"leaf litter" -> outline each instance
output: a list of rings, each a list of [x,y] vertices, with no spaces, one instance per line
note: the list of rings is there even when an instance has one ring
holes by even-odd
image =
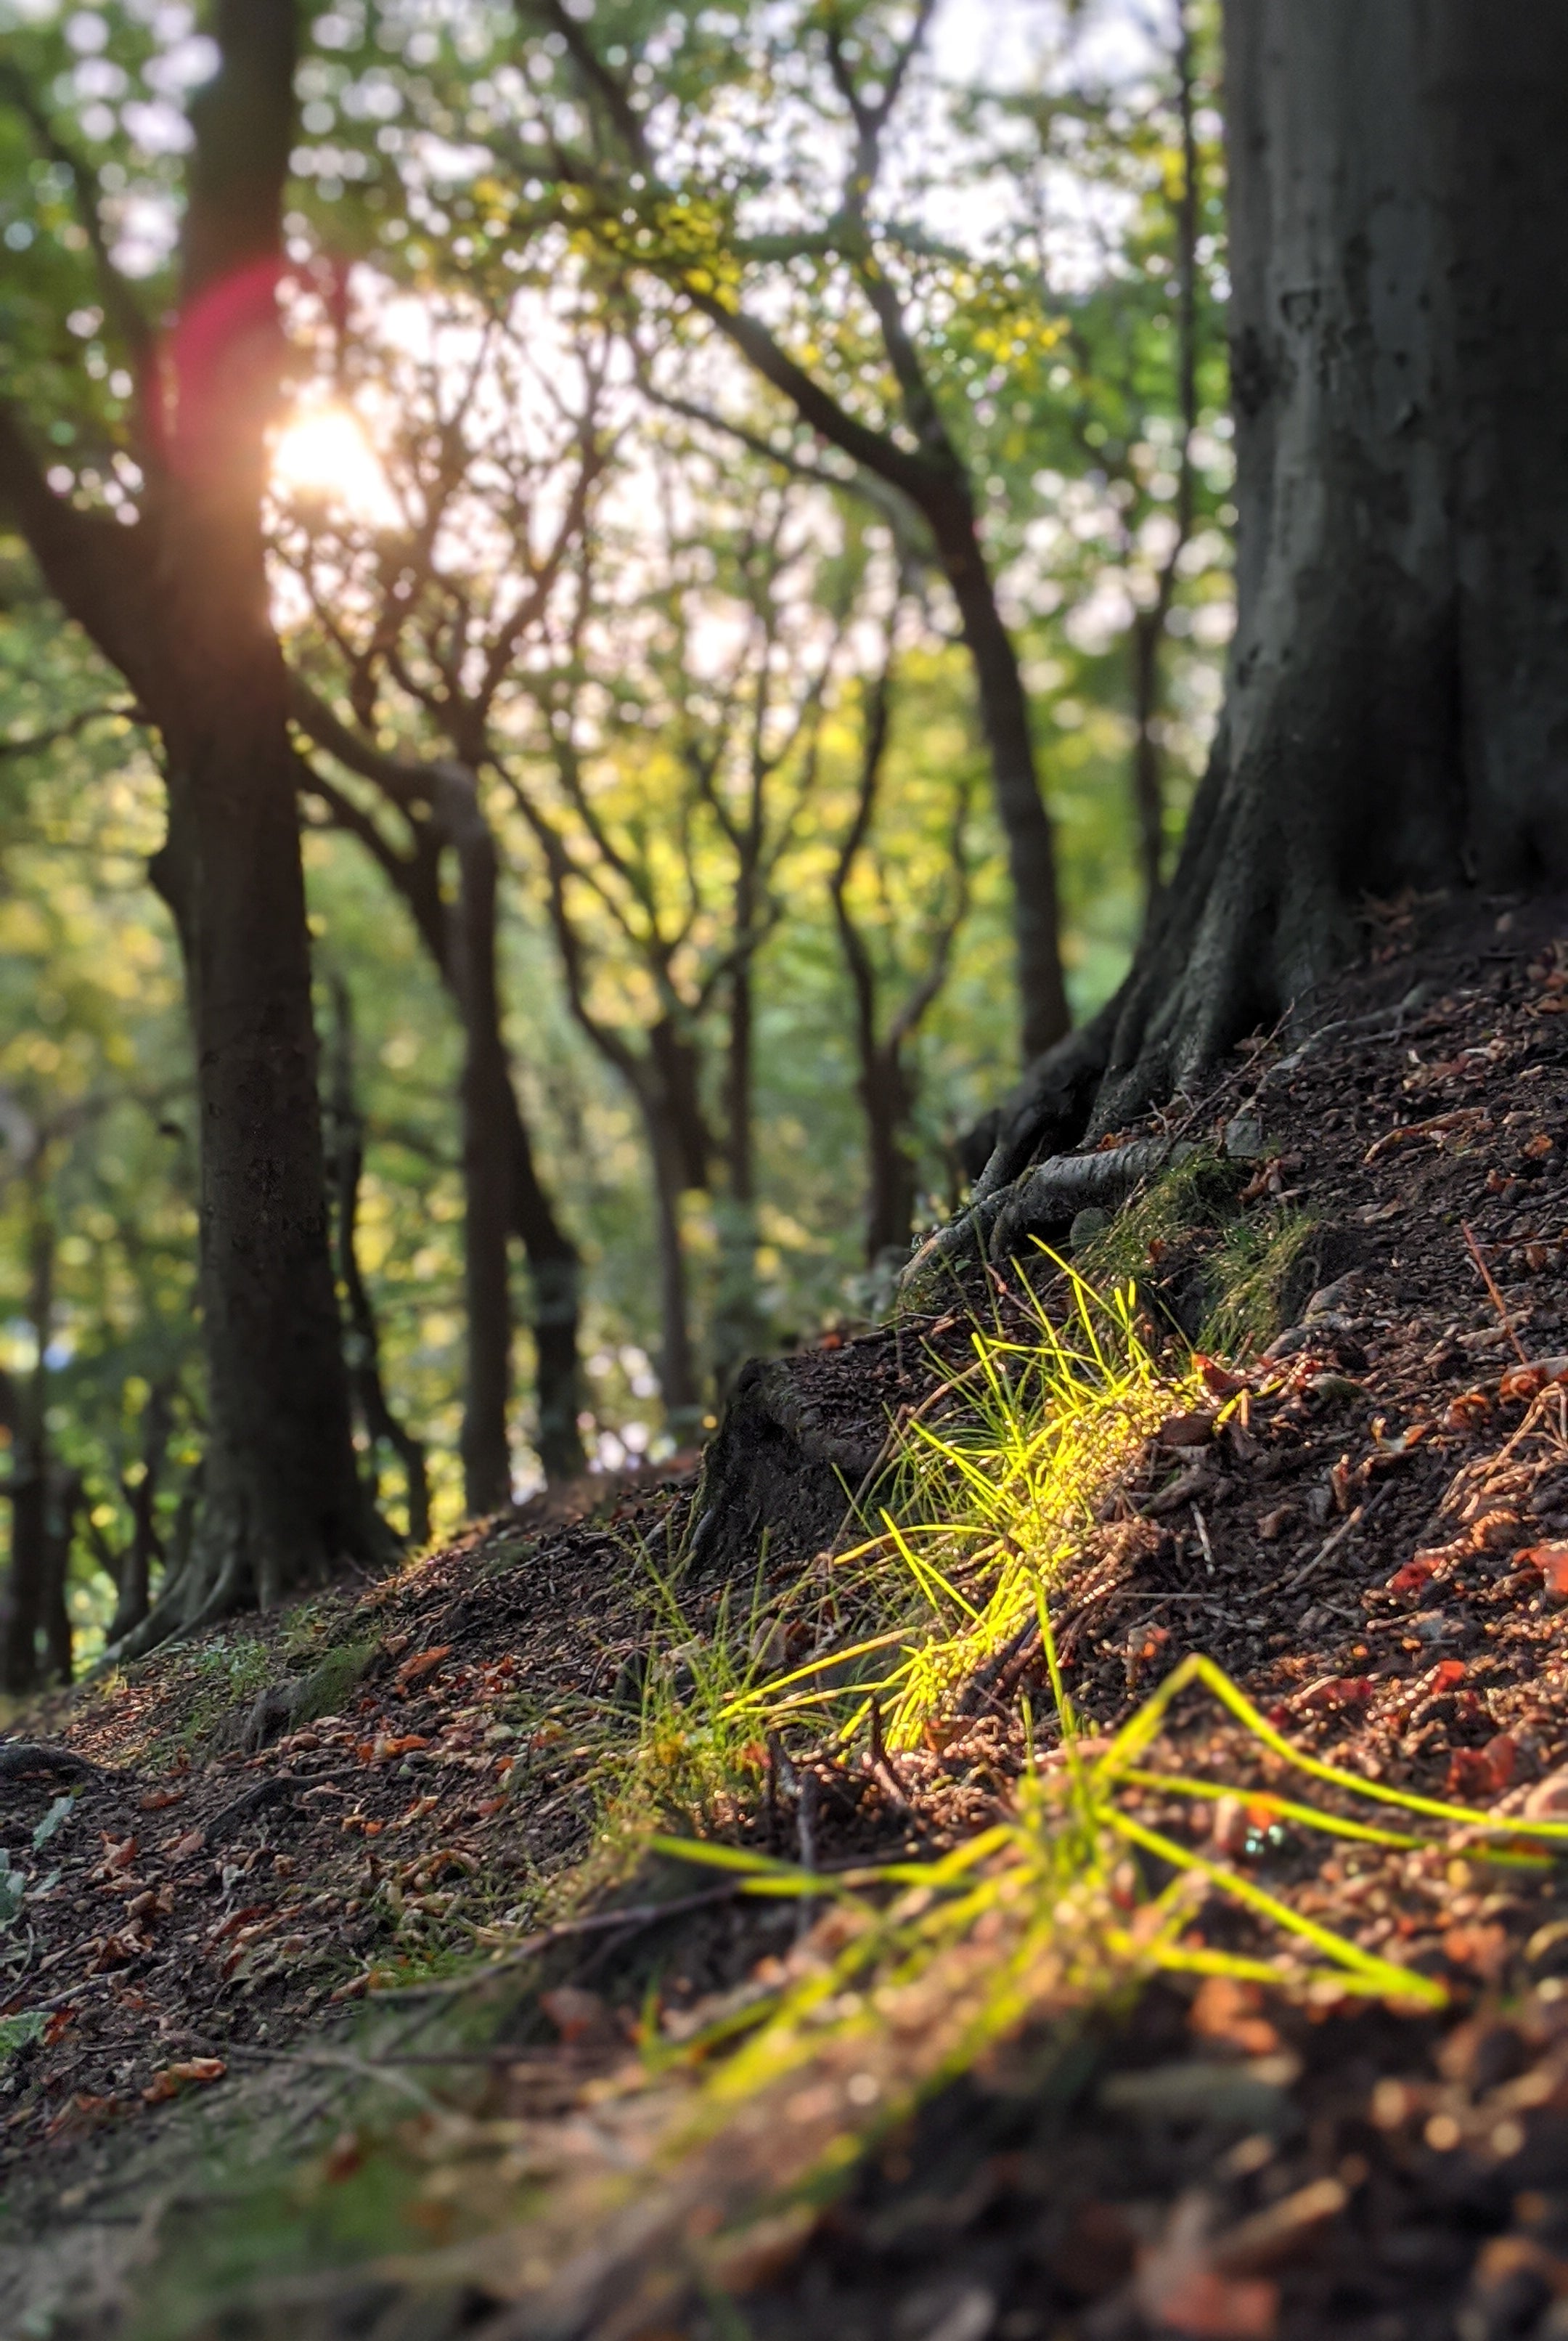
[[[1568,1907],[1555,1848],[1568,1827],[1568,1426],[1560,1290],[1568,1093],[1560,946],[1496,954],[1488,938],[1393,954],[1325,1011],[1415,1001],[1393,1045],[1372,1026],[1321,1054],[1249,1050],[1245,1067],[1280,1173],[1241,1209],[1312,1215],[1292,1323],[1223,1359],[1166,1345],[1172,1320],[1193,1343],[1206,1260],[1266,1250],[1201,1221],[1151,1240],[1122,1325],[1149,1364],[1107,1398],[1120,1424],[1115,1466],[1008,1553],[982,1407],[918,1427],[906,1478],[831,1561],[776,1534],[761,1555],[741,1659],[710,1682],[727,1593],[678,1577],[692,1480],[627,1494],[620,1523],[503,1524],[380,1589],[330,1630],[378,1640],[348,1706],[256,1751],[166,1746],[186,1656],[29,1720],[103,1765],[61,1819],[10,2013],[65,2025],[11,2050],[7,2146],[70,2158],[141,2123],[147,2092],[224,2097],[211,2066],[280,2050],[357,2061],[319,2027],[358,1994],[381,2007],[359,2078],[396,2070],[419,2094],[398,2117],[327,2099],[289,2183],[294,2204],[349,2197],[391,2167],[412,2255],[383,2222],[352,2277],[315,2275],[309,2306],[254,2280],[226,2295],[224,2333],[388,2331],[416,2296],[429,2332],[951,2336],[1429,2334],[1550,2336],[1568,2264]],[[972,1375],[964,1312],[802,1358],[801,1382],[865,1383],[868,1410],[914,1412],[938,1373]],[[640,1747],[697,1704],[722,1763],[664,1756],[657,1790],[594,1728],[640,1657]],[[984,1297],[981,1384],[1039,1345],[1029,1290],[1011,1271]],[[594,1902],[628,1890],[593,1831],[658,1803],[663,1831],[635,1838],[644,1895],[621,1916]],[[432,2008],[471,2011],[472,2047],[409,2046]],[[638,1544],[660,1564],[687,1633],[650,1611]],[[978,1502],[936,1514],[915,1500],[954,1469]],[[867,1629],[897,1567],[904,1608],[881,1636]],[[1058,1321],[1074,1305],[1045,1261],[1033,1280]],[[165,2217],[166,2259],[186,2252],[190,2214]],[[163,1838],[140,1815],[162,1796],[182,1800]],[[174,2332],[220,2329],[191,2298]]]

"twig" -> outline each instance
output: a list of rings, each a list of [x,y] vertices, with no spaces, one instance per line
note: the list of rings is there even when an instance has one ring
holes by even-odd
[[[728,1899],[745,1890],[749,1879],[737,1878],[725,1884],[661,1902],[630,1906],[563,1921],[525,1939],[506,1955],[467,1975],[435,1983],[394,1987],[372,1994],[375,2005],[408,1999],[453,1996],[483,1985],[498,1975],[530,1961],[558,1941],[620,1928],[639,1928]]]
[[[870,1759],[874,1769],[892,1793],[895,1809],[905,1814],[911,1810],[908,1797],[888,1751],[883,1736],[879,1699],[872,1693],[869,1709]]]
[[[1393,1490],[1386,1487],[1365,1503],[1357,1506],[1347,1518],[1328,1538],[1314,1557],[1293,1575],[1278,1579],[1263,1589],[1257,1598],[1296,1589],[1317,1571],[1357,1527],[1365,1523]]]
[[[797,1822],[802,1870],[809,1874],[815,1873],[817,1866],[815,1824],[819,1794],[819,1783],[814,1770],[801,1769],[797,1802]],[[798,1935],[806,1935],[811,1924],[815,1896],[808,1892],[801,1897],[798,1920]]]
[[[1208,1574],[1213,1575],[1215,1571],[1215,1559],[1209,1531],[1204,1516],[1195,1501],[1191,1508]]]
[[[1462,1222],[1462,1230],[1472,1256],[1482,1277],[1507,1336],[1522,1365],[1528,1365],[1530,1360],[1523,1346],[1503,1298],[1472,1228],[1468,1222]]]

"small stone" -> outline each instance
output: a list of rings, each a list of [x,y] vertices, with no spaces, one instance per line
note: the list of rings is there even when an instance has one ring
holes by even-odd
[[[1227,1159],[1236,1161],[1260,1161],[1266,1150],[1262,1121],[1255,1115],[1242,1114],[1235,1117],[1226,1125],[1222,1147]]]
[[[1538,1819],[1568,1818],[1568,1769],[1559,1769],[1546,1776],[1531,1788],[1523,1802],[1523,1811],[1525,1818]]]

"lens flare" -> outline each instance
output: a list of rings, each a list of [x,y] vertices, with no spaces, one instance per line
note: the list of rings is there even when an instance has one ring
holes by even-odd
[[[330,405],[303,411],[280,432],[273,452],[272,478],[275,491],[285,498],[323,502],[355,518],[376,522],[392,518],[392,500],[382,467],[356,417],[345,407]]]

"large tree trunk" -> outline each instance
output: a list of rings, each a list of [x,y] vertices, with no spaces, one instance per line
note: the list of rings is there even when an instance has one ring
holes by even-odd
[[[1568,10],[1521,1],[1501,11],[1483,0],[1226,0],[1233,368],[1238,464],[1238,626],[1225,715],[1169,892],[1121,994],[1093,1035],[1100,1081],[1090,1129],[1107,1129],[1215,1061],[1244,1031],[1290,1012],[1355,948],[1358,903],[1404,888],[1533,885],[1568,874],[1568,351],[1555,294],[1568,274],[1568,149],[1559,120],[1568,77]],[[1047,1057],[1012,1101],[981,1188],[994,1190],[1035,1153],[1077,1136],[1085,1087],[1082,1046],[1070,1068]]]
[[[168,757],[169,835],[157,866],[185,948],[200,1114],[200,1282],[208,1379],[208,1435],[202,1513],[190,1568],[166,1589],[133,1641],[137,1649],[251,1598],[268,1607],[292,1588],[323,1580],[349,1555],[368,1560],[380,1544],[356,1469],[330,1252],[304,898],[280,656],[268,627],[259,532],[188,488],[174,497],[160,584],[172,641],[183,646],[174,689],[153,706]]]

